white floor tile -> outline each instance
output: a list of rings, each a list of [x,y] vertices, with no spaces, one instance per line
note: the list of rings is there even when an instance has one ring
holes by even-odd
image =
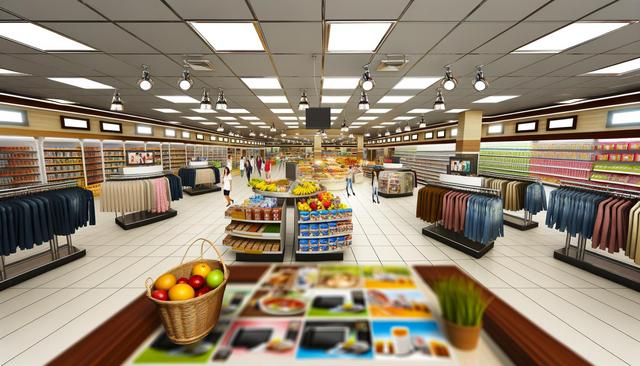
[[[384,262],[385,261],[401,261],[402,263],[402,259],[394,247],[390,246],[375,246],[374,249],[379,259]]]

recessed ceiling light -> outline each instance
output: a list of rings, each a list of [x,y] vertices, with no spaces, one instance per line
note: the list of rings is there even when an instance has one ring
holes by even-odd
[[[199,101],[189,96],[183,95],[168,95],[166,96],[157,96],[157,97],[168,101],[173,103],[180,104],[186,104],[190,103],[195,104],[201,103]]]
[[[249,127],[245,126],[237,126],[234,128],[241,129],[245,129]]]
[[[192,110],[192,111],[203,114],[216,113],[218,112],[213,109],[204,109],[204,110],[199,108],[190,109]]]
[[[441,77],[404,77],[392,88],[395,89],[416,90],[420,90],[425,89],[432,85],[441,79]]]
[[[294,128],[298,128],[298,127],[296,124],[295,126],[291,125],[287,125],[287,128],[293,129]]]
[[[630,60],[610,66],[600,69],[589,72],[583,75],[619,75],[623,74],[640,69],[640,57],[635,59]]]
[[[360,77],[325,77],[323,80],[323,89],[355,89],[358,85]]]
[[[243,120],[254,121],[260,120],[258,119],[260,118],[253,116],[241,116],[239,117],[243,119]]]
[[[382,125],[386,125],[384,126],[389,125],[395,125],[398,123],[396,122],[384,122],[382,123],[380,124]]]
[[[331,115],[330,120],[332,120],[332,121],[337,119],[339,117],[337,116],[332,116]]]
[[[188,119],[194,121],[206,121],[206,118],[201,117],[197,116],[183,116],[182,118]]]
[[[217,125],[217,123],[215,122],[199,122],[200,124],[205,125]]]
[[[47,100],[58,103],[63,104],[76,104],[76,102],[66,100],[62,99],[50,98],[46,98]]]
[[[381,108],[374,108],[366,111],[365,113],[372,114],[384,114],[390,111],[391,111],[391,109]]]
[[[240,108],[236,109],[231,109],[230,108],[226,109],[227,112],[235,114],[245,114],[250,112],[245,109]]]
[[[446,113],[459,113],[469,110],[467,109],[451,109],[445,112]]]
[[[292,109],[288,108],[274,108],[269,110],[272,110],[270,111],[276,114],[292,114],[294,113]]]
[[[392,104],[403,103],[407,101],[413,97],[414,96],[392,96],[388,95],[383,97],[376,103],[388,104]]]
[[[50,80],[85,89],[113,89],[113,87],[108,85],[91,80],[86,78],[76,77],[56,77],[52,78],[47,78]]]
[[[188,24],[194,28],[201,38],[217,51],[264,51],[264,48],[256,29],[255,25],[251,22],[234,23],[230,22],[188,22]]]
[[[295,116],[281,116],[277,117],[281,120],[286,121],[286,120],[290,121],[294,120],[292,121],[297,121],[297,117]]]
[[[322,98],[321,103],[325,104],[340,103],[345,103],[349,100],[350,96],[329,96],[323,95]]]
[[[277,77],[269,77],[259,78],[240,78],[245,84],[248,88],[256,90],[263,89],[281,89],[281,87]]]
[[[298,122],[283,122],[283,124],[288,125],[296,125],[297,127],[298,123]]]
[[[374,52],[378,47],[380,43],[392,24],[392,22],[331,22],[329,25],[329,39],[327,47],[327,52],[351,52],[355,53],[360,52]]]
[[[219,117],[215,117],[218,118],[220,120],[229,121],[233,121],[238,120],[234,117],[228,116],[217,116]]]
[[[235,126],[240,125],[240,123],[239,122],[231,121],[228,121],[224,122],[225,124]]]
[[[585,100],[585,98],[574,98],[576,99],[572,99],[556,102],[559,104],[570,104]]]
[[[0,75],[5,76],[26,76],[27,74],[10,70],[0,68]]]
[[[410,120],[416,118],[415,116],[398,116],[393,119],[395,120]]]
[[[258,127],[258,128],[263,129],[270,129],[270,126],[265,125],[261,125],[259,126]]]
[[[374,120],[378,118],[378,116],[361,116],[357,118],[357,120],[362,121],[369,121]]]
[[[378,126],[372,126],[372,128],[377,129],[381,129],[386,127],[384,126],[380,125]]]
[[[53,52],[58,51],[96,51],[93,48],[37,25],[26,22],[8,22],[6,23],[0,23],[0,36],[18,43],[43,51]]]
[[[341,108],[331,108],[330,113],[333,114],[338,114],[342,112],[344,110]]]
[[[263,103],[268,104],[288,104],[288,99],[284,96],[258,96],[258,97]]]
[[[352,125],[364,125],[369,123],[365,121],[354,121],[356,122],[352,122]]]
[[[494,96],[488,96],[484,98],[477,100],[471,103],[498,103],[511,99],[519,97],[518,95],[498,95]]]
[[[173,124],[182,124],[180,122],[174,121],[168,121],[168,123]]]
[[[171,114],[172,113],[180,113],[180,111],[174,109],[166,108],[153,108],[153,110],[163,113]]]
[[[261,121],[257,122],[248,122],[252,125],[266,125],[266,123]]]
[[[415,114],[422,114],[427,113],[433,111],[433,109],[421,108],[417,108],[409,111],[406,113]]]
[[[583,43],[630,24],[630,22],[576,22],[559,29],[528,44],[514,51],[513,53],[557,53]]]

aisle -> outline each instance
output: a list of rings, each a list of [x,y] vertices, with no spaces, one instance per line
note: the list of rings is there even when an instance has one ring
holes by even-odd
[[[640,358],[640,294],[553,259],[552,252],[564,244],[564,235],[541,227],[525,233],[506,227],[505,238],[499,238],[493,250],[478,261],[420,234],[425,223],[415,217],[416,197],[389,199],[380,198],[381,204],[372,204],[369,183],[355,184],[357,196],[344,199],[354,208],[354,221],[353,247],[345,252],[345,262],[361,264],[409,264],[458,265],[543,328],[593,363],[601,365],[620,365],[637,363]],[[74,238],[74,244],[87,250],[87,257],[33,279],[0,293],[0,364],[17,365],[42,364],[82,337],[141,293],[145,278],[156,276],[179,262],[189,241],[203,236],[221,244],[228,221],[223,218],[225,204],[221,192],[193,197],[187,196],[173,205],[180,214],[173,219],[125,232],[114,224],[114,214],[99,214],[97,226],[82,230]],[[232,197],[239,201],[252,195],[245,179],[235,176]],[[223,257],[230,264],[234,264],[234,255],[225,249]],[[200,248],[192,248],[188,257],[196,257]],[[285,260],[291,263],[292,253],[286,252]],[[542,216],[535,219],[540,222],[544,220]]]

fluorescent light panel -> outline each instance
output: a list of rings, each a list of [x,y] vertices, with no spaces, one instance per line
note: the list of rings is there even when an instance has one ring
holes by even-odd
[[[203,114],[208,114],[217,113],[217,111],[213,109],[205,109],[205,110],[197,108],[193,108],[192,111]]]
[[[425,89],[429,87],[440,80],[442,77],[403,77],[392,89],[415,90],[420,90]]]
[[[355,53],[359,52],[374,52],[378,47],[380,43],[392,24],[392,22],[333,22],[329,24],[329,39],[327,49],[328,52]]]
[[[183,116],[183,118],[188,119],[194,121],[206,121],[206,118],[197,116]]]
[[[258,126],[262,125],[266,125],[267,124],[261,121],[257,122],[248,122],[252,125],[258,125]]]
[[[217,123],[215,122],[199,122],[200,124],[205,125],[217,125]]]
[[[415,116],[398,116],[393,119],[395,120],[410,120],[416,118]]]
[[[362,121],[369,121],[374,120],[378,118],[377,116],[361,116],[357,118],[357,120]]]
[[[264,51],[264,47],[256,30],[256,28],[252,22],[188,22],[190,26],[194,28],[201,38],[217,51]]]
[[[358,77],[325,77],[323,80],[323,89],[327,90],[328,89],[355,89],[358,85],[360,78]]]
[[[281,87],[277,77],[264,77],[262,78],[241,78],[241,79],[249,89],[257,90],[268,89],[281,89]]]
[[[280,120],[287,121],[297,121],[297,117],[293,116],[280,116],[278,117]]]
[[[189,96],[183,95],[166,95],[164,96],[157,96],[157,97],[170,102],[178,104],[199,103],[199,101]]]
[[[556,103],[561,104],[570,104],[585,100],[585,98],[574,98],[576,99],[571,99],[558,102]]]
[[[391,109],[383,108],[373,108],[368,110],[364,113],[375,114],[383,114],[388,112],[392,110]]]
[[[66,100],[62,99],[50,98],[46,98],[47,100],[58,103],[63,104],[76,104],[76,102]]]
[[[85,89],[113,89],[113,87],[108,85],[91,80],[86,78],[76,77],[55,77],[51,78],[47,78],[50,80]]]
[[[258,96],[258,97],[263,103],[268,104],[287,104],[288,102],[287,98],[284,96]]]
[[[451,109],[445,112],[446,113],[459,113],[469,110],[467,109]]]
[[[584,75],[619,75],[623,74],[640,69],[640,58],[630,60],[600,69],[589,72]]]
[[[350,98],[350,96],[329,96],[323,95],[322,98],[321,103],[327,104],[338,103],[346,103]]]
[[[6,23],[0,23],[0,36],[18,43],[43,51],[51,52],[60,51],[96,51],[93,48],[37,25],[27,22],[8,22]]]
[[[488,96],[484,98],[482,98],[471,103],[498,103],[519,97],[518,95],[505,95],[499,96],[501,95],[498,95],[494,96]]]
[[[154,108],[153,110],[163,113],[169,114],[174,113],[180,113],[180,111],[174,109],[166,108]]]
[[[384,122],[382,123],[380,124],[382,125],[386,125],[384,126],[391,125],[395,125],[398,123],[396,122]]]
[[[558,53],[575,46],[599,37],[605,34],[630,24],[629,22],[577,22],[566,26],[536,40],[516,50],[512,53]]]
[[[230,121],[235,121],[236,119],[235,117],[227,116],[217,116],[219,117],[215,117],[218,118],[219,120]]]
[[[270,126],[262,125],[260,126],[258,126],[258,128],[263,129],[270,129]]]
[[[292,109],[288,108],[272,108],[274,109],[270,109],[273,113],[278,114],[292,114],[294,113]]]
[[[331,108],[330,113],[333,114],[338,114],[342,112],[344,110],[341,108]]]
[[[253,116],[241,116],[239,117],[243,119],[243,120],[254,121],[260,120],[258,119],[260,118]]]
[[[245,109],[239,108],[235,109],[226,109],[226,112],[236,114],[246,114],[250,112]]]
[[[427,113],[433,111],[433,109],[421,108],[417,108],[409,111],[406,113],[415,114],[422,114]]]
[[[388,95],[383,97],[376,103],[383,104],[396,104],[403,103],[407,101],[413,97],[414,96],[392,96]]]
[[[224,122],[225,124],[234,126],[239,125],[241,124],[238,122],[230,121],[226,121],[228,122]]]
[[[0,68],[0,75],[5,76],[23,76],[28,75],[23,73],[22,73],[6,69],[4,69]]]

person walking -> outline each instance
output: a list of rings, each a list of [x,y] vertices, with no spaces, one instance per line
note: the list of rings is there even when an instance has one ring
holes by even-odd
[[[226,207],[229,207],[233,202],[234,204],[234,200],[230,198],[231,185],[232,181],[231,172],[228,167],[224,167],[223,180],[223,194],[227,203]]]
[[[244,177],[245,167],[245,159],[244,155],[243,155],[240,160],[239,169],[240,169],[240,173],[241,177]]]
[[[373,203],[378,203],[379,205],[378,186],[378,179],[379,171],[375,170],[372,173],[372,197]]]
[[[271,172],[271,161],[268,157],[265,162],[264,171],[265,169],[265,176],[267,180],[271,179],[270,170]]]
[[[262,164],[263,162],[261,157],[262,156],[258,155],[256,161],[256,166],[258,174],[261,178]]]
[[[231,155],[228,155],[226,163],[226,166],[229,170],[230,172],[233,168],[232,166],[233,164]]]
[[[355,197],[355,193],[353,189],[354,171],[353,166],[349,166],[349,167],[346,178],[346,189],[348,198],[350,196],[349,192],[349,188],[351,188],[351,192]]]
[[[246,159],[245,162],[245,168],[247,176],[247,181],[249,181],[251,180],[251,176],[252,168],[250,159]]]

